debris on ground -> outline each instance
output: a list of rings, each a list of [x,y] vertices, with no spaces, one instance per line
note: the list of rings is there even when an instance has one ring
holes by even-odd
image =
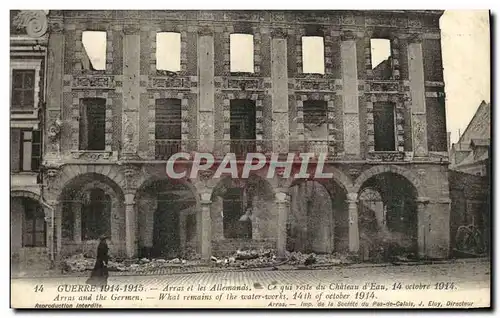
[[[275,251],[271,249],[263,249],[257,250],[253,249],[247,250],[238,249],[232,255],[224,257],[211,256],[210,261],[211,267],[218,268],[239,269],[266,268],[279,269],[280,266],[309,266],[313,265],[321,266],[340,265],[353,263],[349,259],[347,255],[339,254],[323,254],[292,252],[286,252],[283,258],[278,258]],[[205,266],[208,264],[198,257],[197,259],[186,259],[182,258],[164,259],[151,259],[147,258],[125,259],[113,259],[108,262],[108,269],[111,271],[144,273],[153,271],[164,268],[175,267]],[[92,270],[95,264],[95,259],[84,254],[76,254],[63,260],[61,264],[61,268],[63,272],[82,272]]]
[[[316,263],[316,259],[315,254],[310,254],[304,262],[304,265],[309,266]]]
[[[175,258],[170,260],[162,259],[155,259],[142,258],[138,259],[110,260],[108,263],[108,271],[133,272],[146,272],[166,267],[196,265],[202,262],[198,260],[193,260],[189,261],[181,258]],[[62,261],[61,266],[63,272],[80,272],[92,270],[95,264],[95,258],[86,257],[84,254],[77,254],[67,258]]]

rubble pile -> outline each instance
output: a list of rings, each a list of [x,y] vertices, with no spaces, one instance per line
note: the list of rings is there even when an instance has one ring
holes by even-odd
[[[175,258],[170,260],[160,259],[151,259],[144,258],[140,259],[112,260],[108,262],[108,271],[133,272],[148,272],[167,267],[180,266],[190,266],[199,264],[201,261],[193,260],[189,261],[179,258]],[[92,270],[95,264],[95,258],[90,258],[83,254],[77,254],[63,260],[61,265],[63,272],[80,272]]]
[[[313,253],[287,252],[284,259],[279,259],[273,250],[237,250],[232,257],[218,258],[213,256],[211,257],[212,263],[218,266],[249,268],[275,267],[281,265],[304,265],[308,266],[316,264],[319,265],[334,265],[349,264],[351,263],[346,256],[337,254],[323,254],[317,255]]]
[[[276,267],[282,265],[299,265],[303,266],[318,265],[341,265],[350,263],[346,256],[337,254],[321,254],[317,255],[313,253],[287,252],[284,259],[277,258],[275,251],[267,249],[261,250],[238,250],[232,255],[228,257],[211,257],[211,263],[212,267],[221,268],[239,268],[243,269],[252,268],[261,268]],[[171,268],[173,267],[186,268],[193,266],[201,266],[206,264],[203,260],[197,259],[189,260],[178,258],[168,260],[164,259],[154,259],[143,258],[139,259],[118,259],[110,260],[108,264],[108,270],[122,272],[145,273],[155,271],[164,268]],[[77,254],[63,260],[61,265],[63,271],[68,273],[89,271],[92,270],[95,264],[95,259],[84,254]]]
[[[219,266],[224,266],[245,268],[266,267],[276,266],[278,263],[274,251],[267,249],[266,250],[262,249],[263,250],[237,250],[232,256],[228,257],[218,258],[214,256],[211,257],[212,264]]]

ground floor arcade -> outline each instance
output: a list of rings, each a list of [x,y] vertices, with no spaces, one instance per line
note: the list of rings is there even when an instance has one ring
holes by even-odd
[[[12,197],[12,219],[13,251],[30,249],[24,242],[32,241],[44,251],[35,255],[53,255],[56,259],[78,253],[94,255],[98,237],[105,234],[111,238],[110,251],[112,256],[121,258],[142,257],[160,258],[193,257],[208,259],[212,256],[228,255],[239,249],[272,248],[281,256],[287,251],[323,253],[349,253],[357,255],[363,260],[383,260],[392,255],[401,254],[435,258],[446,258],[449,254],[450,201],[447,186],[447,169],[437,165],[424,167],[388,165],[375,165],[360,167],[355,173],[342,167],[324,167],[333,174],[333,178],[321,180],[300,180],[268,179],[258,172],[247,179],[213,178],[208,173],[195,180],[176,180],[161,178],[161,167],[134,167],[103,166],[93,167],[81,165],[76,169],[66,165],[48,181],[46,202],[51,208],[31,208],[37,198]]]

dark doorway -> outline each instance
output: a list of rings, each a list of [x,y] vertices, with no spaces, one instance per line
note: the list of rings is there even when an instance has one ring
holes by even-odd
[[[177,197],[174,193],[159,193],[157,199],[157,208],[154,215],[153,245],[151,257],[173,258],[178,257],[180,252],[179,248],[180,246],[178,207],[176,201]]]

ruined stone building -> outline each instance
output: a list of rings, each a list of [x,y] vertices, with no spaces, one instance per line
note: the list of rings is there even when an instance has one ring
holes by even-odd
[[[412,253],[423,257],[444,258],[450,254],[450,200],[448,182],[448,159],[439,19],[442,11],[50,11],[49,26],[47,93],[44,123],[43,199],[52,207],[54,212],[53,245],[46,245],[58,257],[95,249],[96,238],[105,233],[111,236],[110,252],[117,257],[176,257],[224,255],[241,248],[273,248],[282,256],[286,250],[321,253],[353,253],[367,260],[394,253]],[[193,179],[174,180],[166,178],[165,165],[171,154],[178,152],[212,152],[219,159],[230,151],[243,158],[246,153],[283,154],[305,152],[328,155],[324,171],[334,174],[332,179],[310,180],[266,176],[267,166],[244,179],[213,178],[210,170]],[[378,61],[373,57],[376,43],[384,43],[386,50]]]

